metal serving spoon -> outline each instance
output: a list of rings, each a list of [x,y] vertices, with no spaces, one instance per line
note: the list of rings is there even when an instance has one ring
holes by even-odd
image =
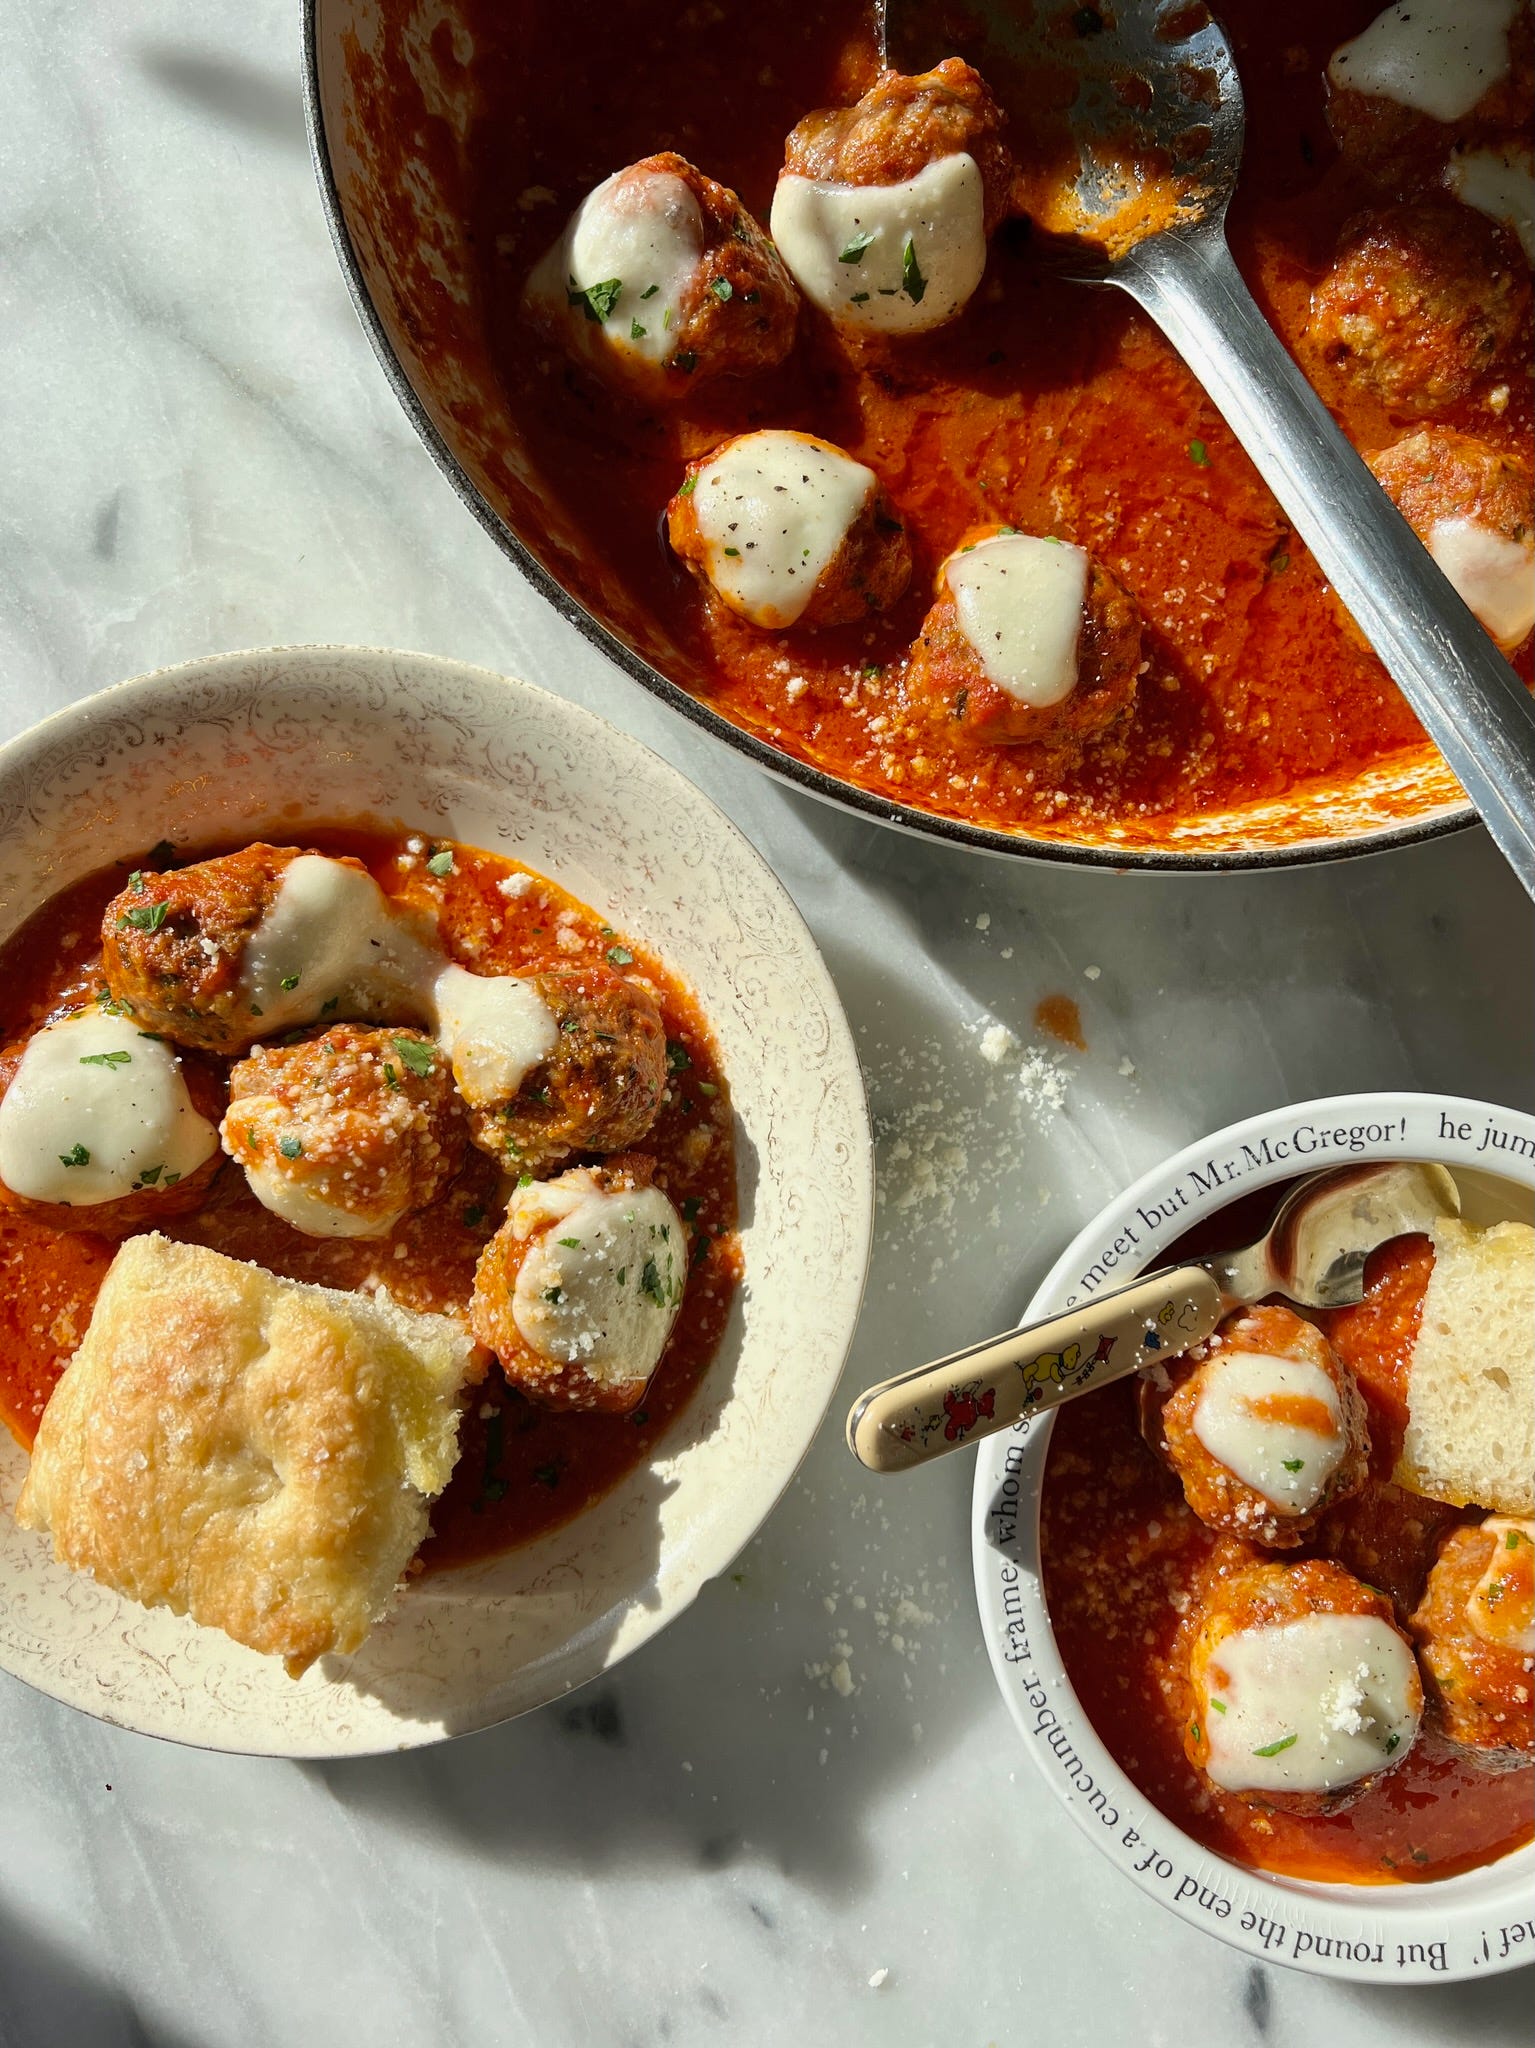
[[[1333,1309],[1362,1301],[1364,1268],[1371,1251],[1392,1238],[1427,1230],[1437,1218],[1460,1213],[1459,1193],[1450,1174],[1438,1164],[1402,1162],[1337,1169],[1307,1178],[1283,1200],[1265,1236],[1249,1247],[1159,1271],[1054,1318],[993,1337],[868,1389],[851,1408],[847,1422],[848,1446],[865,1466],[882,1473],[908,1469],[1076,1396],[1182,1354],[1208,1337],[1231,1310],[1277,1294],[1302,1308]]]
[[[1535,897],[1535,702],[1331,417],[1256,306],[1229,253],[1223,223],[1239,171],[1245,131],[1244,101],[1229,42],[1200,0],[1103,0],[1098,7],[1025,0],[965,0],[964,21],[984,25],[987,50],[1049,82],[1065,113],[1056,225],[1068,228],[1062,268],[1069,277],[1119,286],[1155,320],[1200,380],[1461,784],[1525,889]],[[881,58],[918,71],[940,58],[944,10],[929,0],[873,0]]]

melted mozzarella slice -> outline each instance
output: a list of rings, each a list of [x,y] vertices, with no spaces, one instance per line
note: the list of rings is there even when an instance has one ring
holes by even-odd
[[[517,1189],[507,1211],[515,1236],[534,1239],[522,1263],[513,1292],[512,1315],[523,1340],[540,1358],[578,1366],[601,1386],[624,1386],[650,1379],[681,1304],[686,1268],[685,1240],[680,1218],[659,1188],[604,1192],[584,1169],[577,1169],[554,1180]]]
[[[1535,264],[1535,156],[1528,150],[1511,149],[1503,151],[1481,150],[1454,152],[1446,169],[1445,182],[1458,199],[1512,229],[1518,236],[1528,260]]]
[[[1325,1792],[1340,1789],[1399,1759],[1416,1735],[1421,1709],[1421,1685],[1412,1651],[1388,1623],[1374,1616],[1320,1613],[1280,1626],[1238,1631],[1222,1640],[1205,1669],[1201,1707],[1209,1749],[1205,1770],[1216,1784],[1229,1791]]]
[[[792,430],[764,430],[730,440],[696,472],[693,502],[698,533],[706,548],[705,570],[720,597],[734,611],[760,627],[775,629],[792,625],[808,606],[819,578],[829,566],[878,484],[873,472],[827,442]]]
[[[1512,1518],[1491,1517],[1481,1526],[1496,1542],[1485,1573],[1466,1604],[1471,1629],[1483,1640],[1526,1657],[1535,1656],[1535,1523]]]
[[[1356,37],[1335,51],[1327,67],[1331,86],[1393,101],[1446,123],[1468,115],[1484,94],[1508,75],[1510,67],[1509,29],[1516,10],[1516,0],[1397,0]]]
[[[1087,586],[1088,555],[1074,545],[1033,536],[1001,534],[950,555],[942,571],[956,607],[960,627],[989,679],[1025,706],[1047,708],[1065,700],[1078,677],[1077,655]]]
[[[1284,1515],[1307,1513],[1321,1497],[1347,1448],[1337,1390],[1327,1373],[1315,1364],[1257,1353],[1218,1350],[1202,1369],[1202,1390],[1193,1412],[1193,1431],[1208,1453]]]
[[[278,1167],[262,1162],[249,1162],[243,1169],[252,1192],[264,1207],[304,1235],[319,1237],[367,1238],[387,1236],[408,1211],[406,1203],[387,1215],[357,1212],[329,1202],[319,1188],[299,1182]]]
[[[15,1194],[35,1200],[78,1206],[94,1205],[150,1188],[165,1188],[193,1172],[217,1150],[217,1131],[193,1106],[177,1056],[169,1045],[143,1034],[128,1018],[85,1011],[42,1029],[28,1043],[0,1107],[0,1180]]]
[[[1501,647],[1511,650],[1519,645],[1535,626],[1535,536],[1523,542],[1514,541],[1473,518],[1462,516],[1436,520],[1427,533],[1427,549],[1464,601]]]
[[[959,152],[929,165],[915,178],[899,184],[854,186],[783,174],[777,183],[771,216],[771,233],[785,262],[807,297],[841,325],[884,333],[909,333],[933,329],[955,316],[979,286],[987,256],[982,177],[973,157]]]
[[[597,342],[645,365],[662,366],[670,357],[704,251],[704,227],[697,201],[687,184],[674,174],[631,166],[604,180],[578,207],[560,241],[546,254],[529,278],[528,293],[551,307],[564,308],[581,342]]]
[[[274,901],[246,944],[236,999],[248,1015],[260,1019],[262,1034],[271,1036],[320,1018],[328,1008],[344,1002],[353,1013],[390,1017],[421,1014],[432,982],[440,967],[440,956],[411,933],[369,873],[321,856],[301,854],[287,866]]]
[[[514,1095],[528,1073],[553,1052],[560,1036],[556,1020],[530,981],[511,976],[481,977],[451,964],[438,974],[433,993],[439,1037],[448,1055],[460,1094],[474,1108],[505,1101]]]

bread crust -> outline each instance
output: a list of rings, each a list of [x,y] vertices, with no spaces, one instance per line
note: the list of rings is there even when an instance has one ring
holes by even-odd
[[[457,1456],[458,1396],[473,1354],[470,1337],[447,1317],[406,1312],[382,1294],[371,1298],[295,1283],[201,1247],[150,1234],[126,1241],[106,1276],[87,1335],[47,1404],[15,1517],[20,1527],[50,1532],[57,1560],[146,1606],[166,1606],[283,1662],[294,1677],[323,1655],[356,1651],[384,1610],[428,1527],[427,1502],[445,1486]]]

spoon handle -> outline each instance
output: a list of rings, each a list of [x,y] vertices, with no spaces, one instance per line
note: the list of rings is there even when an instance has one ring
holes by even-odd
[[[1112,276],[1151,316],[1190,365],[1475,805],[1492,837],[1528,892],[1535,897],[1535,701],[1343,434],[1256,306],[1219,231],[1184,237],[1164,235],[1146,243]]]
[[[1151,1276],[1068,1313],[982,1341],[934,1363],[897,1376],[867,1390],[852,1407],[847,1420],[847,1441],[855,1456],[872,1471],[889,1472],[907,1469],[1051,1408],[1087,1390],[1124,1377],[1161,1357],[1176,1357],[1214,1332],[1227,1306],[1215,1279],[1200,1265],[1189,1265]]]

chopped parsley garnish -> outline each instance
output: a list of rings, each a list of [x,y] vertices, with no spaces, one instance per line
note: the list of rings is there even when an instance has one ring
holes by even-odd
[[[1400,1744],[1401,1738],[1398,1733],[1393,1732],[1388,1736],[1384,1746],[1386,1755],[1391,1755]]]
[[[631,318],[630,339],[634,342],[646,337],[648,331],[642,323],[636,318]]]
[[[1410,1851],[1411,1860],[1418,1864],[1427,1864],[1430,1860],[1430,1853],[1425,1849],[1413,1847]]]
[[[534,1176],[528,1172],[524,1172],[519,1175],[517,1182],[517,1187],[524,1187],[534,1184]]]
[[[153,1186],[158,1183],[164,1170],[163,1163],[142,1170],[138,1177],[139,1184],[145,1186]]]
[[[1257,1757],[1268,1758],[1278,1755],[1296,1744],[1298,1740],[1298,1734],[1293,1732],[1272,1743],[1254,1748],[1252,1752]]]
[[[485,1214],[484,1208],[477,1204],[470,1204],[462,1211],[462,1222],[466,1227],[475,1228],[483,1222]]]
[[[740,554],[740,550],[733,546],[728,546],[723,549],[724,556],[732,558],[739,558]]]
[[[132,892],[141,894],[145,892],[146,886],[143,871],[135,870],[130,873],[127,886]]]
[[[631,1415],[629,1419],[634,1426],[643,1426],[648,1423],[649,1419],[648,1411],[641,1409],[637,1409]]]
[[[1189,1727],[1191,1736],[1196,1743],[1200,1741],[1201,1737],[1201,1729],[1200,1724],[1196,1721],[1190,1721]]]
[[[684,374],[690,374],[695,370],[697,363],[696,353],[689,351],[685,351],[673,357],[674,366]]]
[[[656,295],[660,289],[658,284],[652,283],[639,295],[642,300],[647,300]]]
[[[884,664],[877,662],[871,661],[863,664],[859,671],[860,677],[864,679],[874,679],[882,675],[884,671]]]
[[[908,233],[904,241],[902,259],[902,289],[914,304],[920,303],[925,294],[927,282],[919,268],[913,236]]]
[[[127,1005],[116,1001],[108,988],[101,988],[95,996],[101,1014],[123,1016],[130,1014]]]
[[[427,870],[436,877],[443,877],[455,872],[454,854],[452,849],[443,849],[431,854],[426,863]]]
[[[391,1091],[397,1091],[401,1085],[397,1072],[392,1063],[385,1062],[383,1066],[383,1072],[386,1084]]]
[[[609,963],[617,967],[626,966],[633,963],[634,957],[631,951],[622,944],[615,944],[607,949],[606,957]]]
[[[687,476],[679,487],[676,495],[680,497],[687,497],[692,495],[696,487],[697,478],[695,473]]]
[[[284,991],[292,991],[299,985],[300,977],[298,973],[281,977],[280,986]]]
[[[301,1157],[303,1153],[303,1146],[301,1140],[292,1136],[285,1136],[278,1141],[278,1152],[284,1159],[292,1160]]]
[[[1505,1548],[1510,1551],[1516,1550],[1521,1540],[1521,1532],[1514,1530],[1509,1530],[1506,1535]]]
[[[1271,558],[1270,567],[1273,574],[1284,574],[1289,569],[1291,559],[1288,552],[1279,552]]]
[[[680,1073],[692,1066],[692,1060],[686,1046],[679,1041],[667,1040],[666,1059],[668,1072]]]
[[[627,1268],[624,1267],[617,1270],[616,1281],[617,1285],[621,1287],[625,1284],[627,1275]]]
[[[82,1144],[77,1142],[68,1153],[59,1155],[61,1164],[67,1168],[89,1165],[91,1156],[87,1148]]]
[[[168,905],[162,902],[134,906],[119,916],[119,925],[128,926],[151,932],[158,931],[164,923],[168,914]]]
[[[583,1241],[578,1237],[567,1237],[557,1241],[560,1246],[567,1248],[581,1248]]]
[[[534,1467],[532,1476],[536,1482],[551,1489],[557,1488],[560,1482],[560,1472],[557,1464],[547,1463]]]
[[[696,1268],[707,1256],[713,1241],[709,1235],[699,1231],[695,1236],[690,1261],[691,1266]]]
[[[1197,439],[1191,441],[1188,445],[1187,452],[1196,466],[1210,466],[1210,461],[1206,444],[1201,440]]]
[[[436,1059],[435,1049],[430,1045],[420,1040],[397,1037],[391,1041],[406,1068],[418,1078],[424,1078],[434,1071]]]
[[[341,997],[335,996],[321,1004],[320,1016],[327,1016],[331,1014],[339,1007]]]
[[[729,302],[734,296],[734,288],[730,280],[720,277],[711,280],[708,289],[721,303]]]
[[[844,264],[857,265],[861,264],[864,254],[877,238],[875,231],[859,230],[853,234],[840,252],[839,260]]]
[[[1294,1473],[1303,1470],[1305,1460],[1301,1458],[1282,1460],[1283,1468],[1288,1472]]]
[[[125,1050],[116,1050],[109,1052],[80,1056],[79,1064],[97,1066],[111,1069],[131,1063],[131,1054]]]
[[[851,295],[850,300],[850,304],[864,304],[868,302],[871,296],[869,292],[865,291],[861,291]]]
[[[681,1205],[681,1213],[684,1220],[690,1222],[696,1219],[700,1208],[700,1200],[696,1197],[687,1197]]]
[[[543,1291],[543,1300],[557,1306],[563,1299],[563,1288],[557,1285]]]
[[[665,1291],[655,1259],[647,1257],[639,1284],[641,1292],[657,1306],[665,1306],[666,1300]]]
[[[613,278],[594,283],[584,288],[577,286],[572,278],[567,294],[568,302],[571,306],[582,305],[587,319],[595,324],[601,324],[611,316],[622,291],[622,280]]]
[[[1210,1707],[1215,1711],[1223,1715],[1227,1713],[1228,1709],[1226,1703],[1218,1699],[1212,1698],[1209,1702]]]
[[[701,1080],[698,1084],[700,1093],[707,1097],[713,1097],[718,1095],[719,1091],[717,1084]]]

